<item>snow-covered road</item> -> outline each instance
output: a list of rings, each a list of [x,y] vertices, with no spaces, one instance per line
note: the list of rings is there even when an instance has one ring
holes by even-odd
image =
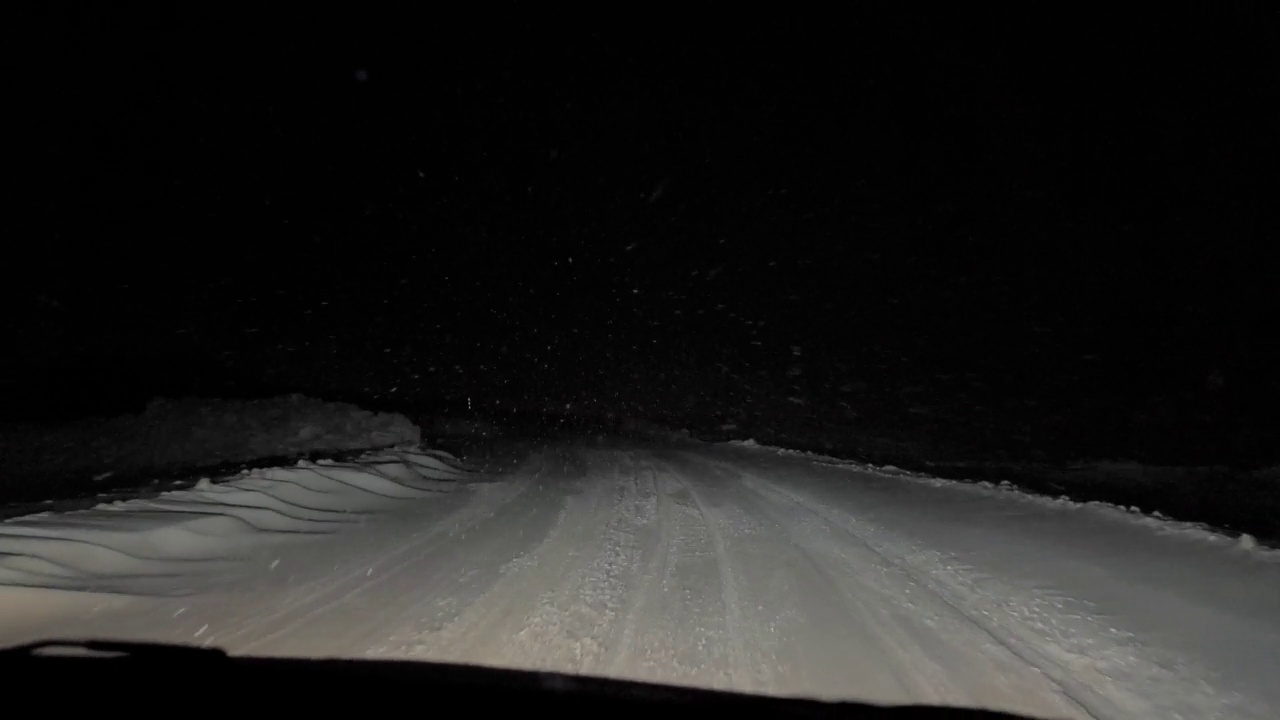
[[[361,465],[289,468],[88,513],[52,514],[0,524],[0,646],[49,637],[135,639],[215,645],[234,654],[424,659],[552,670],[783,695],[986,707],[1042,717],[1275,717],[1280,698],[1280,566],[1275,553],[1204,531],[1100,506],[1053,501],[987,487],[919,478],[759,448],[689,443],[673,447],[561,442],[494,457],[487,473],[460,473],[434,455],[380,455]]]

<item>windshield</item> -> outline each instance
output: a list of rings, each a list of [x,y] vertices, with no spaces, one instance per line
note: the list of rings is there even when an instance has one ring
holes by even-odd
[[[1276,131],[1277,16],[1268,10],[1169,10],[1143,19],[1038,10],[1016,16],[968,7],[936,12],[850,10],[838,18],[707,18],[634,11],[606,21],[466,17],[460,12],[232,15],[229,11],[54,10],[26,12],[10,91],[16,183],[7,222],[4,368],[0,388],[0,646],[57,638],[151,641],[220,648],[234,655],[432,660],[811,698],[990,708],[1040,717],[1270,717],[1280,705],[1276,648],[1280,646],[1280,469],[1274,266],[1265,254],[1278,222],[1268,180],[1280,162]]]

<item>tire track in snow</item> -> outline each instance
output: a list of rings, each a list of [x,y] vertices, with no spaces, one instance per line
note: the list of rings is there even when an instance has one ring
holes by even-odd
[[[722,564],[712,539],[710,521],[671,467],[644,452],[629,452],[636,475],[644,475],[657,492],[657,516],[647,536],[646,557],[633,580],[632,601],[620,621],[610,659],[606,665],[610,677],[744,691],[732,645],[736,638],[726,619]],[[707,576],[715,579],[714,585],[706,581]]]
[[[560,516],[537,546],[503,564],[500,579],[445,626],[402,631],[398,646],[389,650],[392,655],[453,662],[466,662],[528,669],[599,673],[614,642],[613,633],[626,613],[643,547],[642,540],[657,511],[653,489],[620,466],[618,454],[594,452],[565,460],[565,477],[548,480],[546,502],[556,501]]]
[[[643,547],[642,552],[650,557],[636,581],[641,585],[631,593],[631,599],[621,619],[619,637],[610,649],[608,660],[603,664],[610,677],[624,677],[628,666],[635,663],[636,636],[639,631],[638,625],[646,610],[654,606],[653,594],[669,588],[673,570],[672,561],[672,545],[669,539],[672,509],[670,500],[662,490],[653,468],[646,468],[657,499],[657,506],[653,523],[649,531],[649,545],[646,553]],[[636,474],[640,472],[633,457],[627,457]]]
[[[561,519],[540,543],[524,555],[508,562],[505,575],[447,625],[402,632],[395,646],[384,649],[379,655],[600,675],[627,679],[734,688],[734,653],[723,649],[731,643],[708,520],[683,484],[672,478],[670,469],[642,454],[582,450],[577,462],[566,464],[567,472],[585,473],[578,481],[551,480],[546,486],[563,493]]]
[[[1014,597],[1010,592],[993,598],[990,592],[980,592],[960,568],[948,566],[941,554],[910,550],[904,540],[884,536],[884,531],[866,526],[852,516],[778,484],[737,468],[746,486],[763,495],[790,504],[834,527],[914,580],[954,614],[982,632],[993,643],[1055,683],[1064,698],[1069,698],[1081,712],[1095,718],[1177,717],[1189,699],[1173,690],[1188,687],[1188,680],[1176,678],[1165,669],[1138,656],[1129,657],[1119,664],[1148,683],[1168,684],[1164,691],[1116,680],[1096,670],[1086,656],[1059,643],[1059,639],[1071,641],[1099,634],[1089,629],[1078,638],[1052,638],[1001,607],[1004,597]],[[1196,717],[1218,717],[1225,708],[1217,698],[1196,698]],[[1134,648],[1114,648],[1129,656]],[[1243,709],[1248,717],[1253,715],[1248,709],[1234,708],[1233,716]],[[1170,698],[1174,705],[1165,706],[1160,698]],[[1024,612],[1044,612],[1027,607]]]
[[[704,496],[711,493],[720,507],[713,511],[723,525],[727,555],[741,559],[743,572],[739,589],[743,599],[739,637],[749,632],[757,665],[773,692],[896,704],[915,702],[964,702],[969,700],[959,688],[948,682],[945,674],[924,652],[906,653],[901,649],[917,647],[910,639],[891,632],[896,625],[883,604],[884,593],[866,585],[865,571],[883,569],[863,564],[857,573],[830,561],[823,550],[831,538],[797,523],[795,518],[779,511],[778,505],[742,488],[737,470],[684,452],[678,456],[698,472]]]
[[[776,661],[788,688],[800,687],[802,693],[896,704],[920,702],[994,709],[1043,716],[1088,718],[1088,713],[1042,676],[965,619],[959,624],[953,609],[928,600],[931,592],[888,560],[859,543],[850,546],[841,529],[793,503],[760,491],[759,484],[772,485],[735,465],[687,452],[682,458],[709,469],[731,485],[722,488],[725,501],[739,506],[768,525],[755,544],[741,550],[780,564],[772,574],[755,571],[748,588],[752,599],[768,604],[795,605],[778,620],[782,646]]]
[[[229,643],[239,637],[252,636],[256,639],[229,647],[239,654],[249,654],[290,635],[306,624],[313,623],[326,614],[359,597],[379,589],[385,583],[418,564],[450,541],[453,535],[466,533],[476,526],[492,517],[499,509],[517,499],[528,486],[524,483],[488,483],[471,487],[476,494],[471,501],[414,537],[411,542],[400,544],[391,552],[370,563],[348,563],[352,569],[335,577],[331,575],[291,588],[296,602],[286,603],[275,613],[256,614],[249,620],[237,623],[218,635],[223,643]]]
[[[645,552],[644,539],[654,525],[658,515],[658,496],[651,477],[647,480],[618,463],[605,476],[612,480],[603,482],[601,476],[589,477],[585,482],[587,492],[604,501],[596,503],[589,522],[604,522],[590,559],[571,570],[559,586],[541,596],[538,607],[526,617],[516,637],[523,648],[534,647],[536,655],[550,650],[550,659],[558,668],[583,673],[603,673],[609,665],[611,652],[621,641],[620,636],[634,609],[635,587]],[[600,454],[590,453],[584,460],[589,464]]]
[[[717,525],[724,524],[724,519],[711,511],[690,482],[683,478],[679,469],[668,465],[666,474],[681,486],[688,493],[705,525],[712,545],[720,586],[720,599],[723,605],[725,628],[730,650],[730,675],[734,688],[744,691],[762,691],[764,687],[758,672],[759,663],[749,663],[749,654],[743,642],[744,624],[742,620],[741,598],[724,539]]]
[[[819,504],[805,501],[774,483],[740,470],[745,485],[759,494],[791,505],[818,518],[828,525],[842,531],[879,558],[887,565],[900,569],[921,587],[926,588],[940,601],[969,623],[989,637],[994,643],[1028,665],[1043,673],[1044,669],[1014,649],[989,627],[978,622],[961,608],[940,593],[936,587],[912,568],[886,555],[849,528],[847,524],[832,519]],[[1058,688],[1063,697],[1067,698],[1089,717],[1101,717],[1095,709],[1084,703],[1055,677],[1048,673],[1044,673]]]

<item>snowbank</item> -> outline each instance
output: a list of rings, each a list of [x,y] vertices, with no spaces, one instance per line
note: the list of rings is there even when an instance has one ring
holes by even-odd
[[[0,434],[0,501],[48,499],[50,493],[73,492],[134,476],[255,461],[267,458],[284,458],[413,444],[421,442],[420,430],[402,414],[373,413],[345,403],[329,403],[299,395],[252,401],[199,399],[155,400],[141,414],[81,422],[57,427],[30,426],[5,428]]]
[[[932,482],[968,484],[991,490],[1016,493],[1053,503],[1108,508],[1160,525],[1163,529],[1202,534],[1249,548],[1261,543],[1280,547],[1280,467],[1238,472],[1222,467],[1157,466],[1125,461],[1078,462],[1067,466],[1005,462],[923,463],[931,472],[925,472],[760,443],[753,439],[728,441],[726,445],[765,450],[786,456],[799,457],[821,464],[886,475],[899,475]]]
[[[404,447],[365,454],[351,462],[301,461],[294,466],[247,470],[226,479],[202,479],[192,487],[150,497],[105,503],[77,512],[45,512],[0,522],[0,586],[143,594],[182,594],[192,590],[192,583],[233,569],[250,548],[261,549],[264,542],[297,540],[335,533],[364,521],[369,515],[389,512],[409,501],[453,491],[459,481],[472,477],[454,456],[438,451]]]

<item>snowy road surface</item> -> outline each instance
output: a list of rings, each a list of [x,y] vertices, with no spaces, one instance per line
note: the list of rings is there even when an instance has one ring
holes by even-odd
[[[889,703],[925,703],[987,707],[1042,717],[1278,717],[1280,689],[1280,565],[1274,553],[1207,532],[1101,506],[1053,501],[992,488],[911,477],[756,448],[725,445],[644,446],[562,443],[509,452],[481,474],[463,473],[447,455],[385,452],[360,463],[304,466],[252,473],[235,480],[77,513],[52,513],[0,523],[0,645],[53,637],[151,640],[214,645],[234,654],[424,659],[563,671],[724,689]]]

